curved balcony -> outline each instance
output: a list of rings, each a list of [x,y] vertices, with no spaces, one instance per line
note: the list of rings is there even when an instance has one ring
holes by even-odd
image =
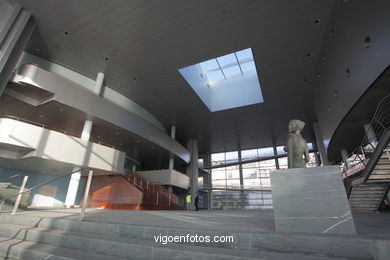
[[[93,119],[94,123],[94,127],[100,134],[91,137],[98,139],[104,136],[112,141],[103,140],[110,145],[116,146],[112,142],[116,142],[118,149],[124,151],[133,157],[137,158],[141,154],[148,152],[154,152],[155,158],[168,157],[170,152],[185,162],[189,162],[189,153],[184,147],[158,128],[135,114],[122,108],[114,103],[78,86],[77,84],[67,80],[56,74],[43,69],[35,65],[25,64],[20,68],[19,73],[14,75],[10,82],[11,83],[6,90],[5,94],[26,104],[22,105],[20,104],[14,105],[11,100],[4,102],[2,115],[12,115],[34,121],[39,121],[40,113],[47,113],[54,125],[57,125],[60,131],[69,131],[75,133],[81,133],[82,125],[85,119]],[[119,140],[123,141],[123,148],[120,148]],[[64,122],[58,117],[63,117]],[[117,135],[116,139],[111,135]]]

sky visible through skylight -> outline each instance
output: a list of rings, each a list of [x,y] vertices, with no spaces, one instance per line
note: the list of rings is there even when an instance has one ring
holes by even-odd
[[[251,48],[246,49],[208,60],[203,62],[179,69],[181,74],[209,109],[212,112],[249,105],[263,102],[259,79],[257,73],[256,67]]]
[[[202,76],[206,76],[208,80],[207,85],[211,86],[218,81],[225,80],[233,76],[242,74],[252,70],[255,71],[256,69],[251,49],[249,48],[244,50],[223,56],[213,59],[209,60],[199,63],[199,64],[202,69]]]

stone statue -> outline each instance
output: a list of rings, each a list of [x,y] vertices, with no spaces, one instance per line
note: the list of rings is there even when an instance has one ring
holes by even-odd
[[[302,138],[301,133],[305,125],[304,122],[296,119],[289,121],[289,133],[287,136],[287,143],[284,149],[288,155],[288,168],[306,168],[306,164],[309,160],[309,156],[306,139]]]

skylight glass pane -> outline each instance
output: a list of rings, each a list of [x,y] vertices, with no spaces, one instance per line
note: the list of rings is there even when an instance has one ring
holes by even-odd
[[[211,83],[212,84],[216,82],[217,81],[224,79],[224,77],[221,71],[222,70],[218,70],[216,71],[212,71],[207,73],[206,76],[207,74],[208,83]]]
[[[213,60],[209,60],[204,62],[199,63],[199,64],[201,67],[203,72],[206,73],[209,71],[220,69],[219,68],[218,64],[215,59],[211,59]]]
[[[240,65],[243,72],[244,73],[252,71],[255,71],[256,69],[256,67],[254,62],[252,59],[252,61],[241,63]]]
[[[250,48],[240,51],[236,52],[237,58],[238,59],[240,63],[247,60],[253,59],[253,55],[251,49]]]
[[[178,69],[179,72],[211,112],[219,111],[244,106],[256,104],[264,102],[260,84],[251,49],[248,49],[218,57],[196,64]]]
[[[227,67],[223,69],[223,71],[225,75],[227,78],[233,76],[242,74],[241,73],[241,71],[238,65],[235,65],[231,67]]]
[[[234,52],[233,54],[229,54],[221,57],[218,57],[217,59],[221,67],[224,68],[227,66],[231,66],[232,65],[237,64],[237,61],[235,57]]]

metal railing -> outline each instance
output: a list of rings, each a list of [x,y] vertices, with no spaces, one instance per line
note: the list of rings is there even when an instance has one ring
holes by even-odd
[[[13,209],[11,213],[11,215],[15,215],[19,205],[22,195],[26,193],[39,188],[43,186],[54,182],[58,180],[69,176],[77,172],[79,172],[84,170],[87,168],[80,168],[64,175],[57,177],[45,182],[27,189],[24,189],[28,179],[28,176],[24,176],[23,182],[18,193],[12,195],[0,200],[0,211],[4,203],[12,198],[17,197],[16,201],[15,201]],[[80,218],[81,221],[83,219],[86,205],[86,196],[84,196],[84,201],[82,206],[82,210]],[[89,186],[87,182],[87,186],[86,194],[88,195],[87,191],[89,190]],[[88,181],[90,181],[90,177],[89,175]],[[90,171],[90,175],[91,173],[93,171]],[[13,176],[8,177],[9,178]]]
[[[377,148],[383,148],[378,152],[382,153],[383,149],[387,149],[387,142],[385,146],[383,144],[387,141],[388,137],[388,133],[390,130],[390,93],[381,99],[377,107],[373,117],[369,123],[370,128],[366,130],[366,133],[359,146],[352,152],[348,155],[347,162],[342,162],[340,165],[342,175],[346,185],[346,187],[350,186],[353,180],[352,175],[366,169],[367,165],[372,163],[370,163],[370,158],[372,158]],[[370,176],[365,176],[365,181]],[[383,146],[385,147],[379,147],[378,145]]]
[[[143,194],[143,199],[142,203],[146,203],[157,206],[161,205],[170,206],[175,205],[180,206],[180,199],[174,194],[168,190],[159,183],[151,182],[133,174],[133,173],[127,171],[125,177],[127,181],[140,190]]]

